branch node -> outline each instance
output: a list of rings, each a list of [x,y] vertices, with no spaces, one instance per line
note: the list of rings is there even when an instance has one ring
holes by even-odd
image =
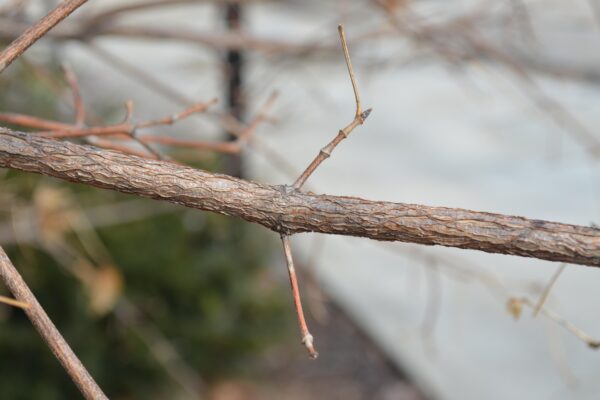
[[[320,152],[325,158],[329,158],[331,156],[331,152],[330,151],[327,147],[322,147],[324,148],[320,149]]]
[[[281,214],[277,214],[275,218],[275,222],[273,227],[271,227],[272,230],[278,233],[282,236],[289,236],[293,233],[289,229],[284,226],[282,216]],[[285,185],[277,185],[273,187],[281,194],[283,199],[286,200],[290,194],[291,194],[297,190],[293,186],[283,184]]]

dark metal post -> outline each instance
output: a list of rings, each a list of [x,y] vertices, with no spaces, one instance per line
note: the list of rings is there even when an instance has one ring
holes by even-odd
[[[239,49],[231,49],[226,52],[224,63],[224,81],[226,103],[229,113],[239,121],[243,121],[245,112],[245,106],[243,85],[244,53]],[[242,6],[238,3],[225,4],[225,20],[227,28],[231,32],[239,31],[242,23]],[[224,168],[226,173],[233,176],[242,177],[243,173],[243,162],[241,154],[226,155]],[[228,140],[235,140],[236,136],[229,132],[226,132]]]

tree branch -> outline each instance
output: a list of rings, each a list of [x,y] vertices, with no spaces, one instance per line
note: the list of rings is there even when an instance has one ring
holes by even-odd
[[[24,310],[34,326],[77,386],[86,399],[108,399],[74,353],[38,302],[33,294],[23,279],[10,261],[4,250],[0,247],[0,276],[8,288],[19,302],[29,305]]]
[[[0,55],[0,73],[34,43],[47,33],[51,29],[83,4],[88,0],[68,0],[61,3],[49,13],[39,21],[28,29],[11,43]]]
[[[287,186],[272,186],[238,179],[225,175],[211,173],[167,162],[151,160],[96,148],[44,138],[0,128],[0,166],[24,171],[33,172],[70,181],[171,202],[193,208],[239,217],[262,225],[276,232],[287,234],[314,232],[364,237],[384,241],[397,241],[462,248],[594,266],[600,266],[600,229],[469,210],[366,200],[358,198],[304,193]]]

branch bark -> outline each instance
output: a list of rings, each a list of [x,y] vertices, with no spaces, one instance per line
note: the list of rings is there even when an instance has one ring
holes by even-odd
[[[600,267],[600,229],[469,210],[367,200],[359,198],[304,193],[287,186],[272,186],[207,172],[163,161],[156,161],[81,145],[44,138],[0,128],[0,166],[54,177],[65,180],[150,198],[163,200],[193,208],[239,217],[262,225],[274,231],[288,235],[303,232],[313,232],[357,236],[386,241],[396,241],[470,249]]]

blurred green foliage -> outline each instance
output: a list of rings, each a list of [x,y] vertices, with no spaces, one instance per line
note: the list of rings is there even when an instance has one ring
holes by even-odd
[[[287,290],[272,279],[266,267],[271,249],[269,233],[253,225],[230,218],[172,206],[147,218],[97,228],[83,233],[73,229],[73,219],[85,217],[87,209],[130,201],[132,197],[27,174],[10,171],[0,175],[0,225],[10,224],[16,209],[33,208],[26,214],[44,229],[37,241],[9,245],[4,248],[59,329],[106,393],[114,399],[177,398],[171,394],[179,390],[167,371],[170,367],[160,363],[153,352],[165,352],[156,338],[156,331],[175,348],[181,363],[205,382],[243,371],[261,351],[282,339],[289,323],[289,302]],[[20,309],[0,306],[0,399],[55,399],[80,398],[77,390]],[[0,81],[0,107],[7,111],[22,111],[24,106],[29,114],[57,118],[56,98],[23,67]],[[135,205],[148,211],[165,205],[155,201],[138,199]]]

